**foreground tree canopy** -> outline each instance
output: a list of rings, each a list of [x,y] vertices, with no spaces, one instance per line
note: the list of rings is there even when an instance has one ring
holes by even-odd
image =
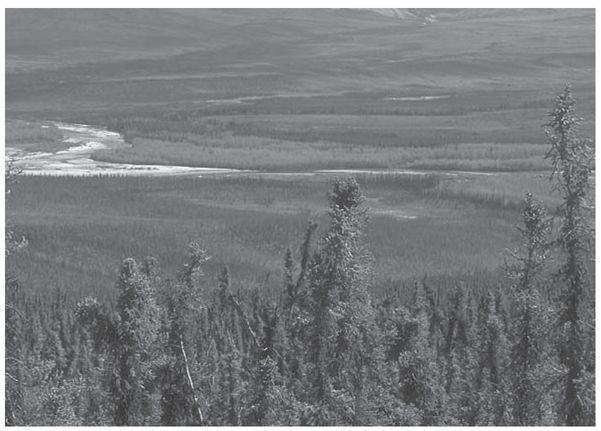
[[[352,178],[336,179],[328,199],[330,223],[317,239],[318,225],[310,221],[297,253],[289,249],[283,259],[284,282],[280,292],[249,291],[238,285],[226,267],[215,284],[204,275],[203,267],[210,258],[210,244],[191,243],[187,259],[175,280],[162,280],[158,261],[149,257],[140,262],[126,258],[119,272],[116,304],[103,304],[92,297],[74,301],[67,292],[58,292],[52,300],[28,296],[20,287],[17,274],[6,273],[6,425],[594,425],[594,301],[591,244],[595,235],[588,223],[593,217],[589,179],[593,164],[592,144],[578,135],[574,103],[568,87],[557,99],[547,127],[554,184],[562,200],[561,208],[548,210],[530,193],[526,193],[519,231],[522,239],[507,267],[508,283],[504,286],[480,286],[477,290],[460,284],[451,290],[431,284],[425,277],[408,296],[393,292],[375,297],[370,292],[372,259],[361,237],[368,220],[368,209],[358,183]],[[18,248],[26,244],[7,229],[7,258],[18,258]]]

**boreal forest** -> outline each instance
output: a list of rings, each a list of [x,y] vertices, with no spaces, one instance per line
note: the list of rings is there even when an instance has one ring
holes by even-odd
[[[580,119],[569,86],[555,100],[544,128],[546,147],[544,179],[552,188],[557,204],[550,206],[526,188],[514,221],[517,242],[495,258],[505,274],[500,278],[442,281],[427,272],[407,283],[374,290],[378,262],[364,238],[370,222],[370,201],[364,196],[362,180],[343,174],[329,183],[330,192],[322,198],[328,220],[307,219],[306,227],[282,254],[277,286],[249,286],[225,265],[217,278],[210,277],[205,269],[211,262],[213,243],[200,235],[180,247],[188,252],[174,277],[162,270],[160,259],[135,255],[123,260],[108,296],[63,289],[48,278],[43,289],[28,289],[28,259],[36,253],[35,244],[13,227],[21,221],[8,218],[6,228],[5,328],[5,421],[7,425],[570,425],[595,425],[594,176],[594,143],[579,130]],[[29,179],[10,164],[6,166],[6,203],[19,201],[20,185]],[[396,244],[397,249],[410,248],[411,237]],[[426,264],[434,268],[437,264],[436,253]]]

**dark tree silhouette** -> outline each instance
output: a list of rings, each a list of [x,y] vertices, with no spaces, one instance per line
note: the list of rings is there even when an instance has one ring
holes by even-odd
[[[575,114],[575,103],[569,85],[557,98],[546,129],[551,148],[546,157],[551,161],[553,168],[552,179],[564,202],[560,205],[561,222],[558,243],[566,258],[559,272],[564,282],[559,319],[559,324],[563,326],[565,338],[563,342],[564,349],[561,355],[561,360],[567,371],[562,412],[566,425],[582,425],[592,423],[585,404],[587,397],[582,392],[585,376],[585,362],[584,355],[585,347],[583,317],[586,313],[583,307],[583,299],[589,294],[590,281],[587,277],[587,268],[589,264],[589,251],[592,238],[592,231],[588,223],[590,206],[586,199],[590,188],[590,177],[593,160],[593,150],[589,140],[579,137],[578,130],[581,120]]]

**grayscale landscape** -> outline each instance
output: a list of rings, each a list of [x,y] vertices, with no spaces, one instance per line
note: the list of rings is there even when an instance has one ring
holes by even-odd
[[[5,9],[6,333],[6,425],[595,425],[594,257],[595,15],[594,9]]]

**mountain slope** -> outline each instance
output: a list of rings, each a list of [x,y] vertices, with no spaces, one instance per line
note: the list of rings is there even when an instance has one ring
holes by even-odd
[[[518,107],[542,107],[567,82],[572,82],[589,118],[594,115],[594,10],[443,9],[379,10],[336,9],[136,9],[34,10],[6,10],[6,114],[67,118],[86,113],[113,116],[150,111],[163,113],[173,111],[195,112],[199,115],[299,113],[428,114],[483,112]],[[434,103],[417,103],[406,97],[449,96]]]

